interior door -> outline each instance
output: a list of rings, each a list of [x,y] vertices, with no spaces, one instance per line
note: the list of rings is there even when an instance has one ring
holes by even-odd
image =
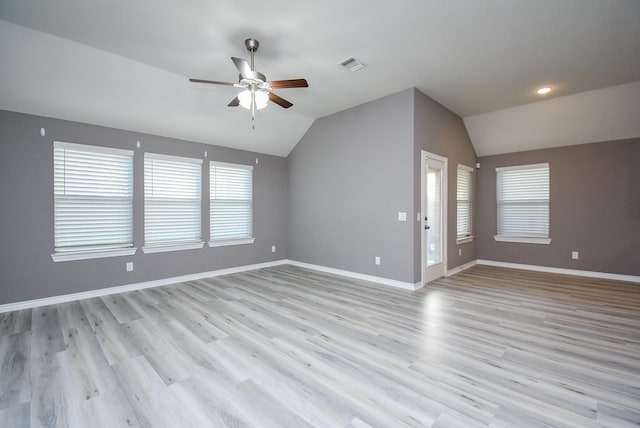
[[[423,282],[427,283],[445,275],[446,267],[446,200],[445,196],[446,180],[446,159],[426,154],[423,160],[423,231]]]

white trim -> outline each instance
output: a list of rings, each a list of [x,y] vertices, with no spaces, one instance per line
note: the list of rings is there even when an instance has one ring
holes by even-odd
[[[276,261],[254,264],[211,271],[161,279],[143,282],[105,288],[70,294],[49,297],[0,305],[0,313],[62,303],[79,300],[144,289],[207,278],[265,268],[286,264],[288,260],[278,260]]]
[[[534,169],[549,168],[549,163],[540,163],[536,164],[533,164],[521,165],[502,167],[496,167],[496,172],[513,170]]]
[[[109,154],[113,154],[127,156],[133,156],[134,153],[133,150],[99,146],[87,144],[72,143],[59,141],[53,141],[53,147],[59,149],[67,149],[88,152],[93,152]]]
[[[0,313],[68,302],[72,301],[161,286],[242,272],[287,264],[364,280],[411,290],[417,290],[424,285],[420,282],[413,284],[389,279],[300,262],[286,259],[268,262],[241,266],[181,276],[105,288],[76,293],[18,302],[0,305]],[[477,264],[562,274],[640,283],[640,276],[616,274],[539,266],[478,259],[457,267],[447,272],[447,276],[454,274]]]
[[[489,260],[478,259],[476,264],[508,268],[528,270],[541,272],[562,274],[602,279],[606,279],[631,282],[640,283],[640,276],[608,273],[602,272],[580,270],[533,265],[495,261]]]
[[[186,157],[170,155],[162,154],[151,152],[144,152],[144,158],[163,160],[178,162],[190,163],[203,165],[203,160],[199,158]]]
[[[513,236],[498,235],[494,235],[495,241],[504,242],[522,243],[537,244],[551,244],[551,238],[535,237]]]
[[[146,246],[142,248],[143,253],[147,254],[156,253],[176,251],[195,249],[203,248],[205,242],[195,242],[197,243],[179,244],[160,245]]]
[[[107,250],[91,251],[60,253],[55,253],[51,254],[51,257],[54,262],[60,262],[92,259],[113,257],[126,256],[131,256],[135,254],[138,248],[134,247],[132,248],[123,248]]]
[[[447,277],[460,272],[464,270],[468,269],[478,264],[478,260],[474,260],[453,268],[447,271],[446,274]]]
[[[421,243],[421,284],[425,284],[426,280],[427,263],[426,246],[426,234],[425,229],[426,223],[424,219],[427,211],[425,193],[426,175],[427,157],[444,163],[443,174],[441,181],[442,210],[441,229],[441,238],[443,242],[442,257],[443,275],[446,275],[447,269],[447,256],[448,215],[448,158],[425,151],[421,149],[421,208],[422,212],[420,225]]]
[[[412,283],[395,280],[387,278],[353,272],[329,267],[291,260],[285,260],[289,264],[295,266],[343,276],[372,282],[413,291],[417,290],[423,286],[423,282]]]
[[[458,245],[466,243],[471,242],[474,240],[475,236],[471,235],[470,236],[466,236],[459,238],[456,239],[456,244],[458,244]]]
[[[212,240],[208,242],[208,247],[214,247],[229,246],[247,244],[251,244],[255,242],[255,238],[242,238],[238,239],[232,239],[216,240]]]
[[[143,282],[105,288],[77,293],[62,295],[0,305],[0,313],[68,302],[73,301],[150,288],[230,274],[265,268],[288,264],[315,270],[378,283],[411,290],[417,290],[423,285],[419,283],[413,284],[395,280],[352,272],[316,265],[284,259],[274,261],[222,269]]]

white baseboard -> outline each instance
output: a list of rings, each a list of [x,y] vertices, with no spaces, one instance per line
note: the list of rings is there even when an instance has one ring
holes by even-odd
[[[640,283],[640,276],[606,273],[602,272],[578,270],[563,268],[559,268],[543,266],[513,263],[495,261],[478,259],[476,264],[518,269],[561,274],[588,277],[602,279],[606,279],[631,282]]]
[[[82,292],[43,298],[0,305],[0,313],[31,308],[72,301],[91,298],[161,286],[219,276],[286,264],[289,262],[283,259],[275,261],[242,266],[192,274],[173,277],[143,282],[104,288]]]
[[[161,279],[69,294],[0,305],[0,313],[68,302],[78,300],[167,285],[253,270],[286,264],[367,281],[409,290],[417,290],[423,286],[422,282],[411,283],[370,275],[286,259],[274,261],[235,267]],[[607,273],[513,263],[478,259],[446,271],[446,277],[472,267],[476,264],[570,275],[640,283],[640,276]]]
[[[447,271],[445,276],[447,276],[447,277],[462,271],[472,267],[478,264],[478,260],[474,260],[469,262],[451,269]]]
[[[286,263],[291,265],[319,271],[367,281],[404,289],[415,291],[423,286],[422,282],[412,283],[400,281],[387,278],[353,272],[329,267],[291,260],[286,260]]]

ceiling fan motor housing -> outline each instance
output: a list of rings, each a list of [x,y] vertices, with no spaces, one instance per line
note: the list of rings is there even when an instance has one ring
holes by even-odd
[[[245,40],[245,45],[248,51],[253,52],[257,51],[258,47],[259,47],[259,43],[256,39],[250,38],[249,38]]]

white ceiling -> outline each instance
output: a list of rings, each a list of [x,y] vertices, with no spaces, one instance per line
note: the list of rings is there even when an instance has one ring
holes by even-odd
[[[477,155],[482,156],[579,144],[640,137],[640,81],[570,95],[464,118],[464,122],[473,142]]]
[[[539,101],[534,88],[549,84],[556,89],[546,100],[640,80],[640,0],[427,0],[377,1],[363,0],[312,2],[288,0],[255,1],[167,0],[27,0],[0,0],[0,108],[8,109],[286,156],[317,118],[414,86],[460,115],[482,122],[485,114]],[[272,105],[256,114],[256,130],[251,132],[249,112],[225,106],[234,95],[233,88],[191,84],[187,77],[233,81],[237,74],[229,56],[249,57],[242,42],[248,37],[256,37],[262,44],[256,55],[256,69],[271,79],[307,78],[310,88],[278,90],[278,94],[295,103],[288,111]],[[469,127],[471,137],[479,154],[523,150],[529,146],[478,148],[483,144]],[[335,64],[351,54],[368,66],[353,74]],[[484,130],[482,139],[492,144],[498,130],[493,137]]]

